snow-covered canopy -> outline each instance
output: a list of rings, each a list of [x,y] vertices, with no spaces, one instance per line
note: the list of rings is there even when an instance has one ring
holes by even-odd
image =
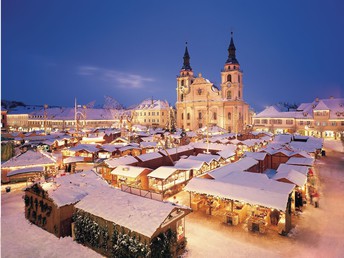
[[[286,163],[286,164],[291,165],[296,165],[313,166],[314,164],[314,158],[305,158],[295,157],[291,157]]]
[[[82,162],[84,161],[84,157],[77,156],[75,157],[69,157],[64,159],[63,162],[65,164],[73,163]]]
[[[45,166],[55,165],[57,161],[54,157],[49,154],[49,153],[37,150],[38,151],[29,150],[24,153],[20,154],[1,164],[2,169],[3,168],[19,167],[36,166],[40,166],[47,165]]]
[[[111,171],[111,174],[114,175],[126,177],[136,178],[142,174],[145,170],[151,170],[146,168],[140,167],[130,166],[124,165],[120,165],[115,168],[115,169]]]
[[[93,171],[85,171],[85,172],[68,175],[55,178],[53,182],[48,182],[40,184],[44,190],[48,192],[48,195],[58,207],[76,203],[89,194],[97,192],[105,192],[109,190],[110,186],[99,176]]]
[[[9,177],[20,174],[34,173],[38,172],[36,173],[43,173],[45,171],[44,167],[40,166],[36,167],[31,167],[20,169],[14,170],[9,172],[7,175]]]
[[[287,165],[289,164],[281,163],[277,169],[277,173],[284,172],[289,172],[291,170],[295,170],[301,173],[306,176],[307,176],[309,171],[309,167],[307,166],[291,165]]]
[[[277,180],[285,179],[298,186],[303,186],[306,184],[307,180],[307,176],[300,172],[293,169],[289,170],[290,171],[285,170],[281,172],[276,173],[272,178],[272,179]]]
[[[204,154],[201,153],[196,156],[191,155],[186,159],[192,160],[196,160],[206,162],[208,164],[209,164],[213,161],[215,160],[216,161],[220,161],[218,160],[222,157],[218,155]]]
[[[205,162],[203,161],[196,160],[184,159],[179,159],[174,165],[175,168],[183,170],[189,170],[194,169],[198,170],[201,169]]]
[[[162,202],[134,195],[115,189],[111,189],[99,195],[88,195],[75,205],[75,207],[96,216],[117,224],[148,237],[151,238],[154,234],[161,226],[171,213],[175,210],[183,208],[168,202]]]
[[[259,205],[270,208],[274,208],[285,212],[287,206],[289,195],[292,191],[295,185],[279,182],[266,177],[266,181],[262,179],[258,182],[256,181],[248,181],[248,178],[242,178],[246,181],[246,185],[239,184],[207,179],[197,178],[191,179],[184,189],[186,191],[199,193],[232,200],[236,200],[255,205]],[[264,182],[261,185],[260,182]]]
[[[136,158],[142,161],[146,161],[155,159],[163,157],[163,155],[161,153],[157,152],[150,152],[152,153],[141,154],[143,155],[136,156]]]
[[[114,158],[108,159],[104,161],[106,165],[110,167],[110,168],[114,168],[120,165],[130,165],[134,164],[138,162],[138,160],[132,156],[125,156],[118,158]]]
[[[180,170],[176,168],[171,166],[160,166],[160,167],[154,170],[149,174],[148,173],[148,177],[155,178],[163,179],[167,179],[169,177],[177,171]]]
[[[259,161],[263,161],[265,158],[267,154],[263,152],[244,152],[244,156],[249,157],[250,157]]]

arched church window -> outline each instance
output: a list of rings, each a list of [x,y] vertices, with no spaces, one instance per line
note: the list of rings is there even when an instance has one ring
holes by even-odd
[[[231,99],[232,98],[230,89],[228,92],[227,90],[227,99]]]
[[[185,95],[181,94],[181,99],[182,103],[184,100],[184,96]]]
[[[231,115],[232,117],[231,112],[228,112],[227,116],[228,120],[231,120]]]
[[[184,120],[184,113],[181,113],[181,119]]]
[[[240,83],[241,78],[239,74],[238,77],[238,82]]]
[[[232,78],[231,74],[228,74],[227,77],[227,82],[232,82]]]
[[[241,93],[239,89],[238,94],[239,100],[241,97]]]
[[[184,86],[184,80],[181,80],[181,86]]]
[[[213,112],[213,119],[216,120],[217,120],[217,113],[215,112]]]
[[[202,112],[199,112],[198,114],[198,118],[201,119],[202,119]]]
[[[190,120],[190,113],[187,113],[187,120]]]

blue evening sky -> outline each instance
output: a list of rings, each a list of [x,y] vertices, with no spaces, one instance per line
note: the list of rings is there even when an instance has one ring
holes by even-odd
[[[292,103],[309,102],[317,98],[342,97],[344,86],[344,4],[343,0],[240,1],[236,0],[194,1],[175,0],[171,1],[138,1],[44,0],[1,0],[1,39],[2,56],[1,65],[1,99],[22,101],[27,104],[40,104],[73,106],[75,96],[81,105],[95,100],[96,104],[102,104],[105,96],[111,96],[127,107],[138,103],[147,98],[162,99],[174,105],[176,100],[176,78],[182,66],[186,40],[191,58],[190,62],[196,76],[200,73],[220,87],[220,72],[227,58],[227,50],[230,40],[230,33],[233,29],[237,58],[244,73],[244,100],[257,111],[269,105],[284,101]]]

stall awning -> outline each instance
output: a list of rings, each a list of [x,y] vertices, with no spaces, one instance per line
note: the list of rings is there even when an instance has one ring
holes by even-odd
[[[83,162],[84,161],[84,157],[80,157],[79,156],[75,157],[69,157],[63,160],[63,163],[66,164],[79,162]]]
[[[42,166],[38,166],[40,167],[26,167],[28,168],[14,170],[9,172],[7,175],[9,177],[16,175],[30,173],[40,173],[44,172],[44,167]]]
[[[289,195],[292,191],[295,185],[275,181],[270,179],[265,180],[267,184],[258,187],[257,185],[253,186],[249,186],[249,184],[243,185],[238,185],[226,182],[223,182],[216,180],[198,178],[194,178],[185,186],[184,190],[201,194],[205,194],[210,195],[216,197],[223,198],[231,200],[236,200],[250,204],[254,205],[258,205],[270,208],[279,209],[277,210],[285,211],[287,206]]]

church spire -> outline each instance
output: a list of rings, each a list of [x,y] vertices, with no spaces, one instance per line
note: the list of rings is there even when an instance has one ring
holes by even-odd
[[[190,65],[190,57],[188,52],[187,43],[186,41],[186,43],[185,52],[183,57],[184,61],[183,63],[182,70],[192,71],[192,69]]]
[[[239,63],[236,58],[236,50],[233,39],[233,32],[231,32],[231,39],[228,49],[228,58],[226,62],[226,63],[233,64],[239,64]]]

